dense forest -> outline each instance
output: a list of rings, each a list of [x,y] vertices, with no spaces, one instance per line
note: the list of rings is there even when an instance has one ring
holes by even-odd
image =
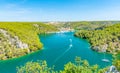
[[[52,31],[57,31],[57,30],[54,26],[45,24],[38,22],[0,22],[0,59],[3,60],[10,58],[13,58],[24,55],[31,52],[38,50],[42,48],[42,44],[39,39],[38,34],[43,33],[45,33],[49,31],[49,32]]]
[[[92,65],[94,66],[89,65],[88,61],[84,60],[80,60],[82,59],[80,57],[76,57],[75,59],[75,63],[69,62],[68,63],[64,65],[64,69],[63,70],[59,70],[59,71],[54,70],[54,67],[48,67],[47,62],[45,61],[40,61],[34,62],[30,61],[32,62],[28,62],[23,66],[17,67],[17,73],[103,73],[108,72],[106,71],[110,68],[107,67],[103,69],[99,69],[99,66],[97,65]]]
[[[90,42],[91,46],[91,48],[97,51],[104,52],[108,52],[113,53],[114,51],[114,53],[119,51],[120,49],[120,24],[114,24],[116,25],[112,25],[99,30],[81,30],[75,33],[75,36],[85,39],[86,39]]]

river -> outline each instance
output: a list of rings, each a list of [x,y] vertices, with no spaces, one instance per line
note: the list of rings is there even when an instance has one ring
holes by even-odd
[[[91,51],[90,44],[89,45],[88,41],[78,38],[73,36],[74,32],[68,32],[64,33],[56,33],[43,35],[39,35],[41,41],[44,45],[43,50],[41,50],[31,54],[18,58],[2,61],[0,61],[0,73],[16,73],[16,67],[23,65],[27,62],[29,61],[46,60],[48,65],[48,66],[52,67],[53,65],[55,66],[55,70],[58,70],[63,69],[64,65],[65,64],[69,62],[69,61],[74,62],[76,56],[81,57],[81,59],[87,59],[90,64],[91,65],[98,64],[100,68],[101,68],[111,65],[112,61],[112,56],[111,54],[99,53],[92,50]],[[111,62],[105,62],[101,60],[104,58],[105,58],[109,60]]]

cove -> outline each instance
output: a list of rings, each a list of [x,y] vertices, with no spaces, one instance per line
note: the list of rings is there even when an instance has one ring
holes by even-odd
[[[40,40],[44,45],[44,46],[43,50],[41,50],[31,54],[18,58],[2,61],[0,61],[0,73],[16,73],[16,67],[19,66],[23,65],[27,62],[29,61],[46,60],[48,65],[49,66],[53,66],[53,65],[55,66],[55,70],[58,70],[63,69],[64,65],[65,64],[69,62],[69,61],[74,62],[74,60],[76,56],[81,57],[81,59],[87,59],[90,64],[91,65],[98,64],[100,68],[101,68],[111,65],[112,61],[112,55],[110,54],[99,53],[91,50],[90,45],[87,41],[73,36],[74,32],[68,32],[64,33],[58,33],[39,35],[40,39]],[[108,59],[111,62],[103,62],[102,60],[104,57]],[[72,44],[71,48],[70,45],[70,44]],[[72,40],[70,43],[70,39]]]

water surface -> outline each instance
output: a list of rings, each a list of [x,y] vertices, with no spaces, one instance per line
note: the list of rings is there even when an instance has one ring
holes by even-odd
[[[87,41],[73,36],[74,33],[72,32],[68,32],[66,33],[57,33],[45,35],[39,35],[40,38],[42,43],[44,44],[44,46],[43,50],[36,52],[32,54],[27,55],[19,58],[3,61],[0,61],[0,73],[16,73],[16,67],[19,66],[23,65],[27,62],[29,61],[46,60],[48,64],[48,66],[52,66],[55,65],[55,69],[58,70],[63,69],[64,65],[65,64],[70,61],[73,62],[74,62],[75,57],[78,56],[82,58],[80,59],[87,59],[90,64],[91,65],[98,64],[100,67],[101,68],[111,65],[112,56],[110,54],[98,53],[94,51],[93,52],[90,48],[90,44]],[[108,62],[103,62],[102,60],[104,57],[108,59],[110,62],[106,63]],[[73,46],[70,46],[71,45]]]

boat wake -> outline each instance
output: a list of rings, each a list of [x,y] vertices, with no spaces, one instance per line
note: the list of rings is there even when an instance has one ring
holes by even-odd
[[[70,43],[69,48],[58,57],[57,58],[54,62],[55,64],[63,55],[64,57],[64,54],[68,52],[73,46],[72,43],[72,39],[68,39],[70,40]]]

